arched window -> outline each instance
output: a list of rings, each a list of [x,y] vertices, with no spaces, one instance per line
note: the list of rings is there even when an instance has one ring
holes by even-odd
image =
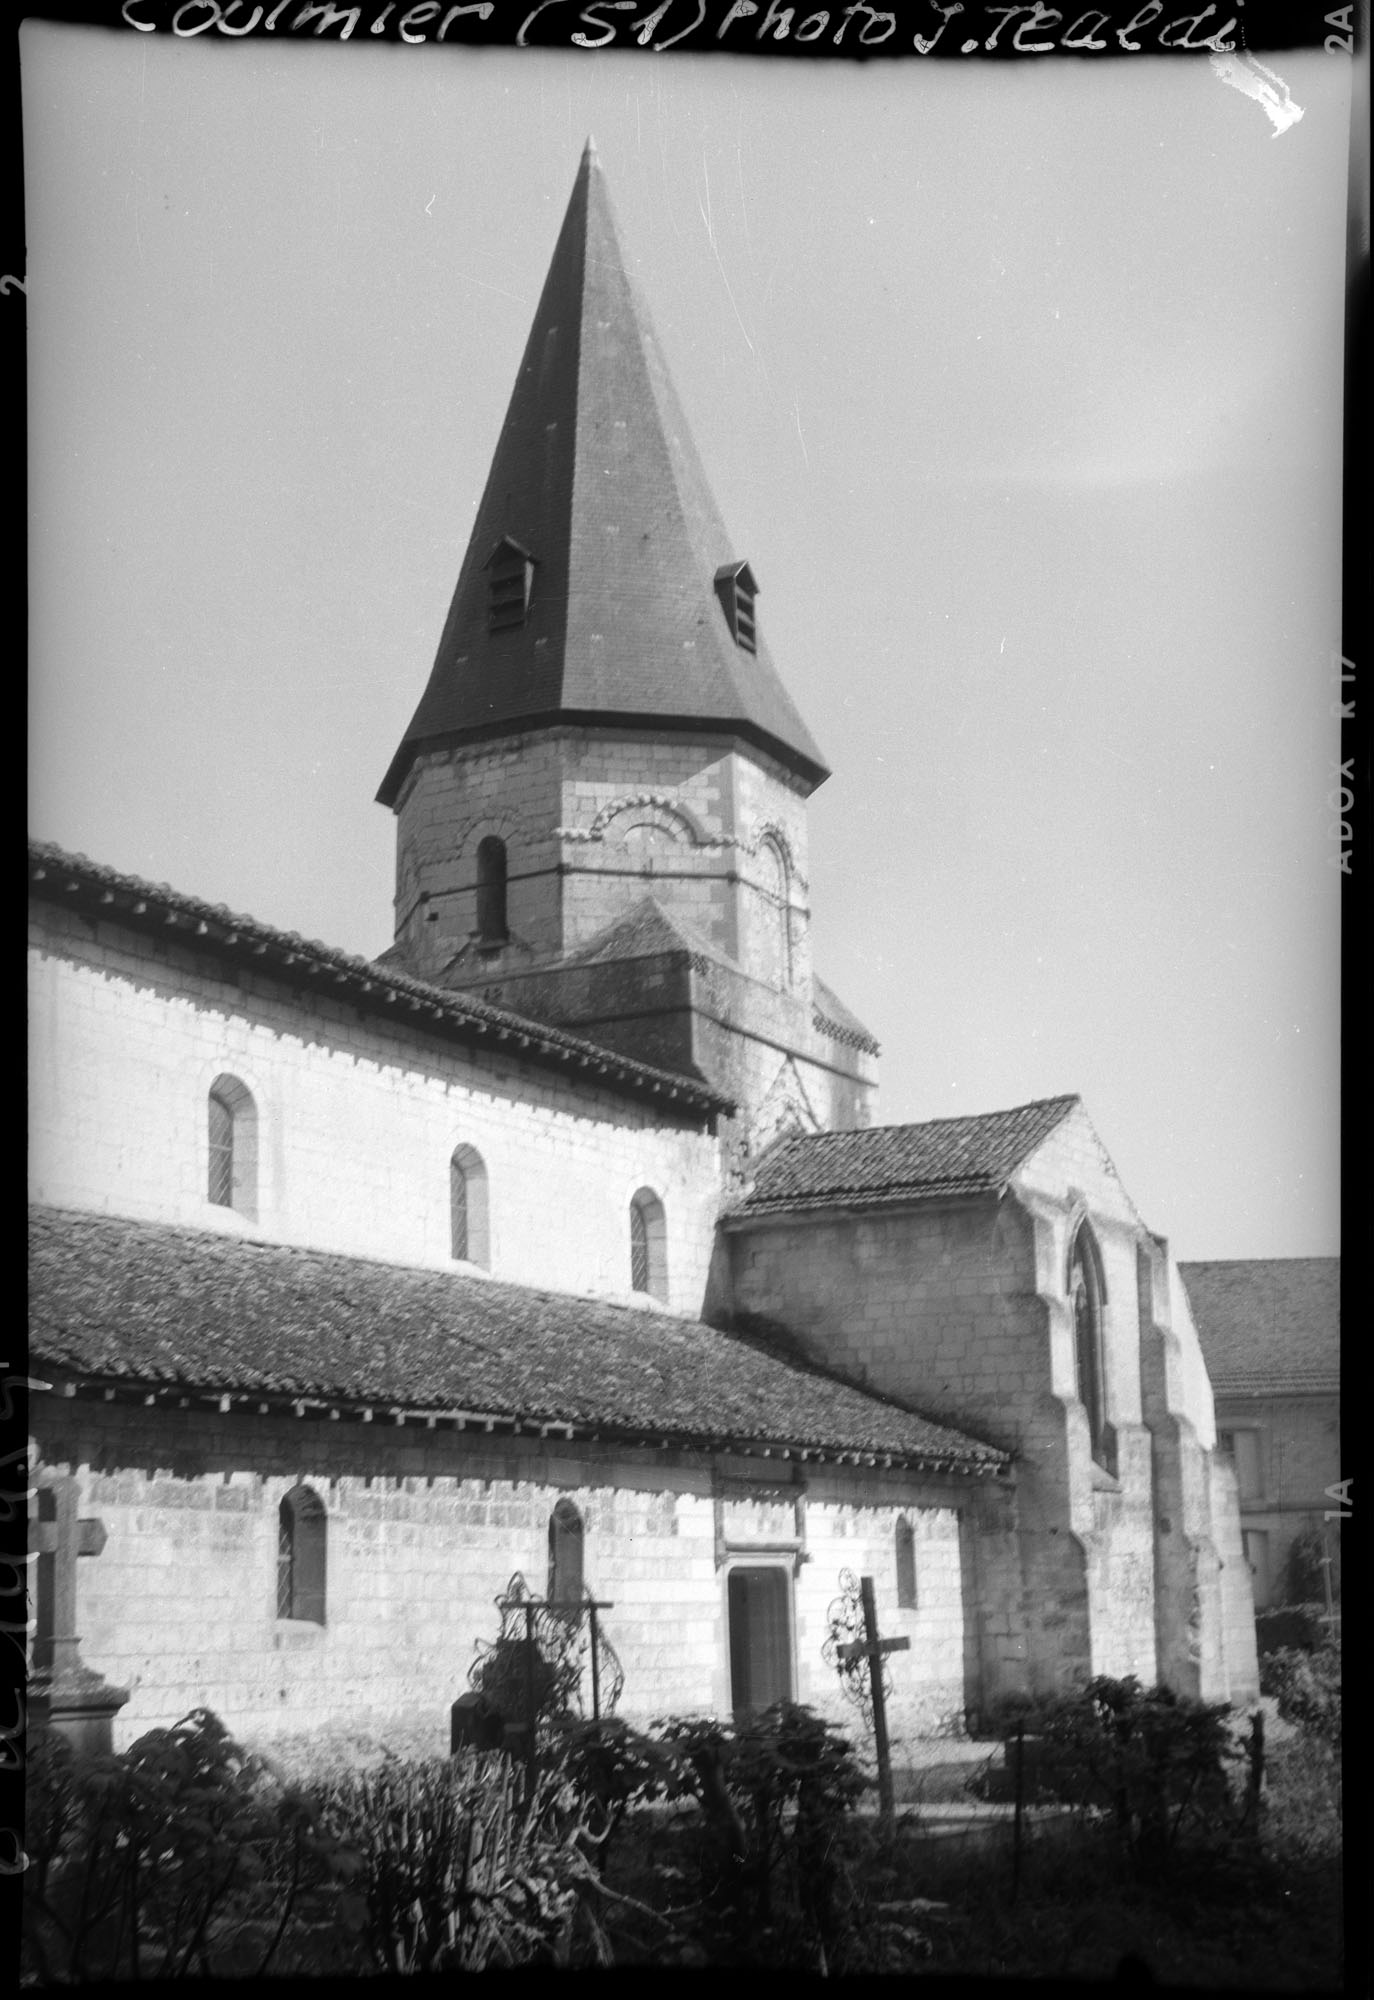
[[[450,1162],[450,1198],[451,1254],[454,1259],[488,1267],[490,1262],[486,1168],[480,1155],[469,1145],[461,1145],[453,1152]]]
[[[630,1207],[630,1269],[631,1289],[666,1302],[667,1295],[666,1224],[664,1208],[657,1196],[649,1188],[640,1188],[633,1197]]]
[[[764,962],[759,969],[771,982],[787,988],[793,983],[790,914],[790,886],[787,860],[778,842],[769,836],[760,843],[758,855],[762,904],[762,928],[764,940]]]
[[[503,942],[507,937],[507,856],[505,843],[496,836],[488,835],[480,841],[477,851],[476,913],[476,933],[479,939],[489,942]]]
[[[283,1497],[279,1509],[277,1614],[279,1618],[325,1624],[327,1513],[318,1495],[310,1487],[299,1483]]]
[[[207,1199],[211,1204],[231,1208],[253,1220],[257,1205],[257,1118],[253,1097],[238,1079],[225,1073],[216,1078],[210,1089],[207,1102],[208,1149]]]
[[[914,1530],[909,1520],[904,1516],[897,1521],[895,1533],[895,1555],[898,1605],[902,1608],[917,1608],[917,1580]]]
[[[578,1508],[570,1501],[562,1498],[556,1504],[550,1517],[548,1532],[548,1602],[552,1605],[568,1605],[580,1603],[583,1595],[584,1524]]]
[[[1077,1393],[1087,1413],[1093,1459],[1105,1464],[1106,1438],[1106,1414],[1103,1351],[1103,1311],[1106,1295],[1099,1253],[1090,1227],[1083,1221],[1075,1232],[1069,1260],[1068,1295],[1072,1311]]]

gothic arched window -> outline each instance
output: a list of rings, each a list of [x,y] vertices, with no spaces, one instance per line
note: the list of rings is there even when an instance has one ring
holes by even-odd
[[[230,1208],[254,1220],[257,1203],[257,1114],[252,1096],[238,1079],[227,1074],[217,1077],[209,1090],[207,1105],[208,1164],[207,1199],[213,1205]]]
[[[477,851],[476,911],[476,933],[481,940],[502,943],[507,937],[507,856],[505,843],[496,836],[488,835],[480,841]]]
[[[277,1612],[278,1618],[325,1624],[327,1515],[322,1501],[310,1487],[299,1483],[282,1498],[279,1508]]]
[[[633,1197],[630,1207],[630,1267],[631,1289],[666,1302],[667,1293],[666,1244],[666,1220],[663,1204],[649,1188],[640,1188]]]
[[[470,1145],[461,1145],[453,1152],[450,1162],[450,1212],[451,1256],[456,1260],[469,1262],[486,1267],[490,1261],[486,1167],[481,1157]]]
[[[904,1516],[897,1521],[895,1533],[895,1556],[898,1606],[902,1608],[917,1608],[917,1580],[914,1530],[909,1520]]]
[[[1083,1221],[1075,1232],[1069,1260],[1068,1295],[1072,1312],[1077,1393],[1087,1413],[1093,1459],[1103,1464],[1106,1445],[1106,1407],[1104,1369],[1103,1310],[1106,1295],[1100,1257],[1090,1226]]]
[[[547,1598],[550,1605],[568,1605],[580,1603],[583,1595],[584,1524],[580,1512],[571,1500],[561,1499],[556,1504],[550,1517],[548,1532],[548,1577]]]

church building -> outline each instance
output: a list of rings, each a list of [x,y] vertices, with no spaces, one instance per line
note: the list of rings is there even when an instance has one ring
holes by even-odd
[[[723,524],[618,239],[600,164],[587,146],[425,690],[380,785],[398,835],[394,944],[372,963],[46,845],[32,846],[31,1421],[36,1462],[34,1697],[68,1728],[124,1741],[203,1704],[249,1741],[326,1726],[431,1728],[436,1749],[512,1582],[596,1627],[623,1715],[749,1712],[784,1696],[848,1715],[824,1646],[842,1572],[873,1576],[881,1629],[910,1643],[890,1659],[894,1739],[963,1728],[1000,1698],[1127,1672],[1217,1701],[1256,1690],[1253,1617],[1232,1462],[1217,1450],[1211,1389],[1177,1265],[1127,1195],[1076,1096],[910,1126],[871,1124],[878,1045],[811,965],[806,802],[828,771],[770,656],[760,579]]]

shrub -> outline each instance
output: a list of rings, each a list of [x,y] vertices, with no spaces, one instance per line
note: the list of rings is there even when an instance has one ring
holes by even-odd
[[[27,1842],[32,1864],[25,1876],[24,1968],[28,1976],[44,1981],[176,1976],[223,1971],[266,1973],[293,1925],[345,1920],[349,1858],[329,1841],[306,1794],[281,1784],[233,1740],[213,1713],[196,1709],[172,1728],[151,1730],[125,1753],[78,1759],[59,1734],[39,1731],[30,1749]]]
[[[1158,1868],[1188,1838],[1212,1839],[1235,1820],[1226,1768],[1238,1753],[1227,1726],[1228,1706],[1184,1699],[1163,1686],[1145,1689],[1133,1675],[1121,1680],[1099,1677],[1077,1693],[1043,1705],[1026,1717],[1027,1726],[1051,1753],[1043,1772],[1060,1795],[1079,1805],[1104,1809],[1110,1814],[1127,1855],[1137,1864]]]
[[[1314,1649],[1282,1648],[1265,1655],[1261,1661],[1261,1692],[1276,1698],[1280,1717],[1297,1725],[1307,1736],[1318,1738],[1339,1754],[1342,1734],[1341,1657],[1339,1649],[1329,1644]]]
[[[1339,1544],[1329,1551],[1321,1529],[1309,1527],[1299,1532],[1290,1545],[1285,1564],[1283,1599],[1285,1605],[1326,1609],[1326,1580],[1329,1573],[1333,1601],[1340,1602]]]
[[[805,1950],[809,1938],[825,1953],[833,1947],[842,1926],[838,1837],[849,1810],[868,1782],[855,1767],[851,1745],[830,1723],[800,1705],[784,1702],[734,1725],[699,1719],[671,1720],[654,1725],[677,1762],[676,1785],[698,1801],[710,1831],[707,1894],[730,1935],[760,1941],[777,1913],[777,1893],[786,1897],[788,1916],[801,1922],[797,1940]]]
[[[579,1840],[586,1824],[560,1774],[544,1774],[526,1797],[514,1767],[501,1753],[466,1751],[450,1759],[408,1765],[396,1761],[332,1782],[322,1800],[323,1818],[337,1842],[359,1855],[357,1888],[365,1910],[363,1933],[374,1967],[387,1972],[475,1971],[494,1967],[566,1963],[582,1883],[589,1872]]]

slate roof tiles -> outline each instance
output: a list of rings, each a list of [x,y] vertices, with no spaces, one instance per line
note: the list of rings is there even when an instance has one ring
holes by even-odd
[[[824,761],[771,662],[762,625],[754,654],[737,646],[715,593],[716,571],[742,557],[722,523],[648,317],[626,270],[599,161],[589,144],[582,161],[536,313],[427,687],[377,795],[393,805],[414,759],[426,743],[469,740],[557,721],[734,731],[771,752],[812,787],[826,775]],[[536,559],[525,622],[495,633],[488,630],[488,562],[498,541],[512,536]]]
[[[411,1268],[101,1215],[39,1208],[31,1212],[31,1372],[62,1371],[86,1383],[144,1385],[434,1412],[462,1411],[635,1441],[777,1445],[827,1454],[869,1454],[968,1471],[995,1471],[1006,1458],[992,1447],[840,1380],[788,1362],[738,1337],[666,1313],[525,1287],[458,1272]]]
[[[1219,1396],[1336,1392],[1339,1388],[1339,1323],[1340,1261],[1337,1257],[1183,1262],[1180,1268],[1215,1394]]]
[[[744,1217],[789,1209],[904,1202],[914,1199],[999,1191],[1028,1156],[1079,1102],[1077,1096],[1064,1096],[987,1114],[949,1118],[914,1124],[792,1136],[779,1141],[759,1162],[749,1190],[733,1212]]]

